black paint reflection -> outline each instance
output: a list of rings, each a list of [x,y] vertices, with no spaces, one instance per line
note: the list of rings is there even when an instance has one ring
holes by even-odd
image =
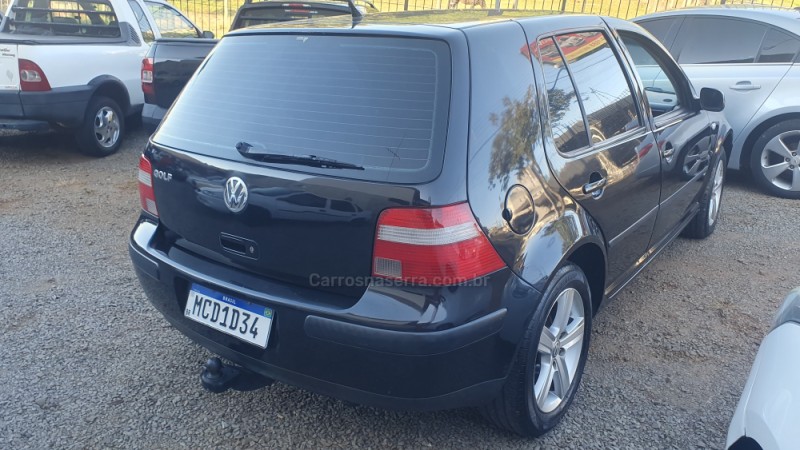
[[[539,134],[539,122],[534,119],[537,113],[536,104],[536,94],[532,85],[521,99],[503,98],[503,109],[500,113],[492,112],[489,117],[489,122],[497,128],[497,133],[492,143],[492,149],[489,169],[490,183],[492,187],[499,181],[503,190],[508,189],[510,177],[530,165],[533,157],[531,149],[532,142]]]

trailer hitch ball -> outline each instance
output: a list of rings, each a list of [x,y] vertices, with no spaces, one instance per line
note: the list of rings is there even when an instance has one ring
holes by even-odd
[[[206,390],[215,393],[222,393],[229,389],[233,389],[239,391],[246,391],[255,390],[272,384],[274,380],[270,379],[236,366],[223,363],[219,357],[212,357],[207,361],[203,370],[200,376],[201,383]]]

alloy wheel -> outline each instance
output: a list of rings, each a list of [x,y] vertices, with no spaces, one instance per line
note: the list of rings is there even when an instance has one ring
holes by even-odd
[[[718,218],[721,200],[724,181],[724,163],[722,159],[720,159],[717,164],[715,170],[712,182],[713,184],[709,200],[708,215],[708,225],[710,226],[714,224]]]
[[[773,185],[782,190],[796,191],[800,191],[800,130],[792,130],[779,134],[770,140],[765,146],[762,151],[760,160],[761,164],[760,168],[766,179]]]
[[[545,413],[551,412],[564,402],[571,386],[575,380],[583,348],[585,327],[585,311],[581,294],[575,288],[569,288],[561,292],[551,307],[540,337],[537,351],[533,391],[538,408]]]
[[[120,121],[118,116],[112,108],[104,105],[96,114],[94,121],[94,132],[96,140],[102,147],[107,148],[113,147],[118,141],[120,134]]]

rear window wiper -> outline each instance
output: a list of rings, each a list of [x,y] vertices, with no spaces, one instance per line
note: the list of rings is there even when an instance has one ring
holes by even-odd
[[[271,153],[256,149],[250,144],[246,142],[240,142],[236,144],[237,151],[244,157],[262,162],[281,164],[291,164],[304,165],[313,167],[337,169],[343,169],[364,170],[364,167],[354,164],[316,156],[317,155],[290,155],[278,153]]]

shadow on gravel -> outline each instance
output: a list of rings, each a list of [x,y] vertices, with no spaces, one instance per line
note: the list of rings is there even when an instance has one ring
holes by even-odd
[[[79,151],[74,136],[68,131],[55,129],[47,132],[28,132],[12,130],[0,130],[0,161],[7,163],[38,163],[43,160],[52,161],[61,165],[65,163],[80,163],[97,159],[83,154]],[[133,140],[137,138],[142,132],[140,121],[130,120],[123,139],[122,149]]]
[[[0,160],[19,163],[40,161],[44,159],[49,160],[56,160],[60,163],[69,163],[86,161],[94,159],[79,152],[73,136],[69,133],[56,131],[42,132],[14,132],[4,131],[0,136]]]
[[[227,411],[239,420],[242,436],[257,436],[262,433],[263,423],[291,421],[293,436],[282,437],[283,431],[275,433],[278,441],[286,438],[295,439],[310,445],[325,447],[325,442],[350,442],[353,447],[372,448],[462,448],[479,447],[481,443],[492,442],[492,446],[507,447],[527,447],[532,444],[545,445],[560,433],[554,432],[535,441],[501,430],[489,424],[475,408],[428,412],[414,412],[386,410],[353,404],[283,385],[272,392],[264,391],[254,395],[258,404],[272,405],[269,414],[256,410],[250,414],[240,411]],[[232,404],[240,404],[245,399],[233,397]],[[206,402],[213,403],[215,399],[206,398]]]
[[[741,189],[753,192],[761,192],[756,186],[753,182],[751,177],[748,172],[737,170],[731,170],[729,169],[726,174],[727,176],[726,184],[729,186],[733,186]]]

